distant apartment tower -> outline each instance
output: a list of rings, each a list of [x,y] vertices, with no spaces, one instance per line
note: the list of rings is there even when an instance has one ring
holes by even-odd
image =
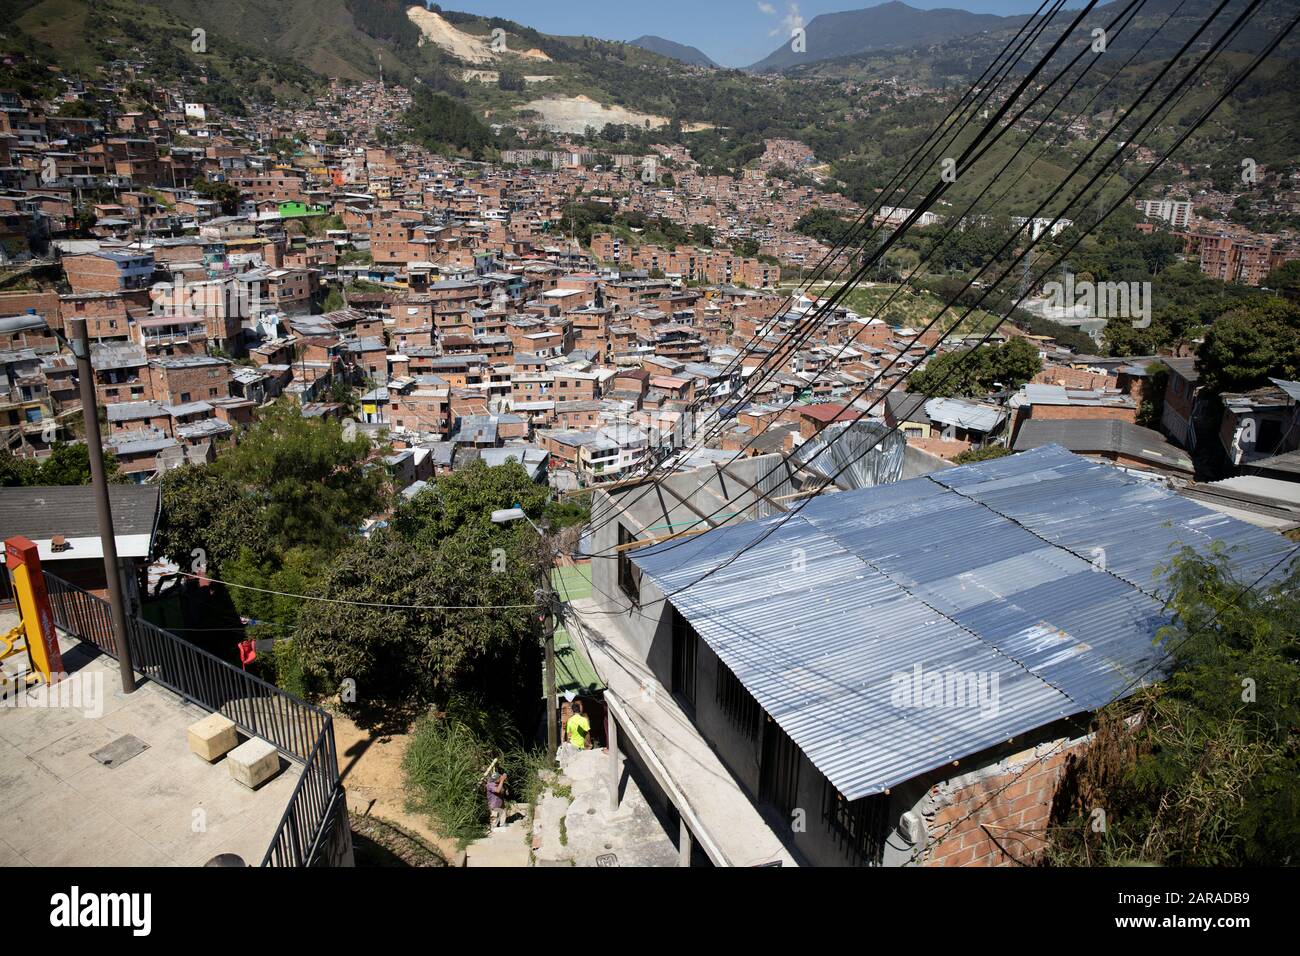
[[[1273,262],[1273,246],[1271,238],[1248,235],[1238,236],[1227,234],[1189,234],[1186,252],[1199,254],[1200,271],[1204,274],[1223,281],[1258,286],[1271,269]]]
[[[1142,200],[1137,202],[1137,208],[1146,219],[1163,221],[1175,228],[1185,228],[1190,225],[1193,212],[1193,203],[1189,200],[1169,200]]]

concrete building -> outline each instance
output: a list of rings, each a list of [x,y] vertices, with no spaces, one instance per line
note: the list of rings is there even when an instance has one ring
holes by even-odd
[[[644,769],[682,821],[682,846],[698,845],[713,863],[724,865],[989,865],[1031,862],[1040,849],[1055,787],[1068,755],[1084,744],[1090,713],[1139,686],[1132,675],[1161,673],[1154,636],[1168,617],[1152,570],[1182,544],[1224,543],[1249,580],[1272,566],[1291,546],[1285,539],[1212,512],[1112,467],[1048,448],[878,487],[818,497],[795,515],[781,499],[800,479],[792,473],[745,490],[779,459],[771,457],[674,477],[647,496],[635,485],[597,496],[591,542],[593,598],[572,603],[573,629],[606,685],[607,738]],[[721,503],[731,516],[703,521]],[[671,531],[697,530],[665,542]]]

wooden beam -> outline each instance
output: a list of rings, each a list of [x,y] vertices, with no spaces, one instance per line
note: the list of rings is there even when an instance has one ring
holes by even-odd
[[[779,502],[781,500],[773,498],[764,492],[755,485],[751,490],[762,499],[775,507],[782,512],[787,512],[789,509]],[[717,467],[720,472],[730,477],[744,485],[748,485],[739,476],[732,472],[728,471],[729,465],[718,465]]]
[[[633,541],[615,548],[613,553],[619,553],[641,547],[661,544],[679,538],[707,533],[711,528],[702,529],[682,531],[659,537]]]
[[[691,511],[699,518],[709,524],[711,528],[719,527],[719,523],[715,521],[696,507],[683,496],[675,490],[664,481],[657,484],[656,488],[660,493],[660,503],[664,508],[665,520],[667,520],[669,511],[662,499],[662,492],[666,491],[680,503]]]
[[[827,487],[821,487],[814,489],[808,489],[788,495],[781,496],[772,500],[775,502],[784,502],[814,496],[825,491]]]

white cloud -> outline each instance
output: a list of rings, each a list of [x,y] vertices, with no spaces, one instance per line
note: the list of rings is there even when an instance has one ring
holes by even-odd
[[[779,25],[770,32],[771,37],[780,35],[788,37],[792,36],[796,31],[804,28],[805,23],[798,4],[794,2],[788,2],[785,15],[781,19]],[[778,11],[773,5],[760,0],[758,6],[761,11],[771,16],[777,15]]]

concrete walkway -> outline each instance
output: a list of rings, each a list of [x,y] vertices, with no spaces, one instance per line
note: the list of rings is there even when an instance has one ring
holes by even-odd
[[[536,866],[670,867],[678,865],[677,847],[634,779],[629,775],[623,776],[621,801],[617,810],[611,810],[607,752],[598,750],[580,751],[565,748],[561,754],[562,775],[540,800],[534,824],[533,848]]]
[[[782,866],[799,865],[680,707],[621,639],[600,627],[603,619],[591,599],[570,602],[578,618],[571,630],[606,685],[615,694],[633,725],[628,732],[637,734],[650,749],[648,770],[675,804],[694,832],[694,837],[716,865],[753,866],[779,861]]]
[[[469,867],[527,867],[530,862],[530,847],[528,836],[529,831],[526,808],[511,806],[506,827],[492,829],[487,837],[470,842],[465,849],[464,866]]]

